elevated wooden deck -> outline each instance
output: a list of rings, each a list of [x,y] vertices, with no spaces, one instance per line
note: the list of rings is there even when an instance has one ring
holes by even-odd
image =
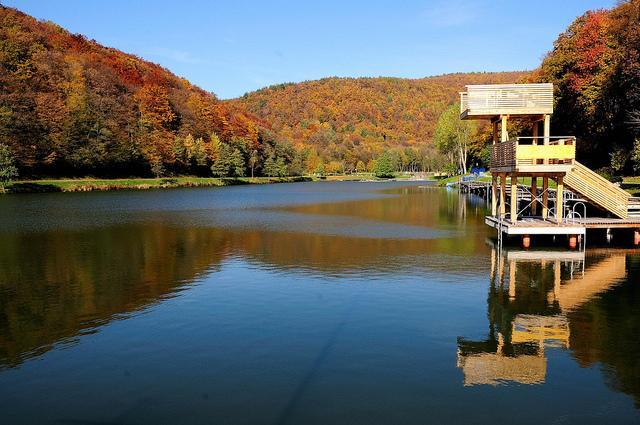
[[[572,170],[575,159],[576,149],[575,137],[569,136],[553,137],[519,137],[513,140],[493,144],[491,155],[491,173],[506,173],[533,174],[537,175],[566,173]]]
[[[486,85],[466,85],[467,92],[460,92],[461,114],[461,119],[493,119],[502,115],[508,115],[512,117],[538,115],[542,116],[553,113],[553,85],[549,83],[540,84],[508,84]]]

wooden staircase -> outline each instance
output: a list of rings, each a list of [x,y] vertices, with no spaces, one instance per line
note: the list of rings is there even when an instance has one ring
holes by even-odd
[[[603,177],[574,160],[572,170],[565,175],[564,182],[568,188],[620,218],[626,219],[630,216],[636,217],[640,217],[640,198],[634,198],[627,192]]]

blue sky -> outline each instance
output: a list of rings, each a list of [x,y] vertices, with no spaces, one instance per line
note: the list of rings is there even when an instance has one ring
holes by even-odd
[[[38,18],[54,21],[69,30],[160,64],[222,98],[230,98],[271,84],[316,79],[329,76],[389,76],[415,78],[452,72],[522,70],[536,67],[557,36],[576,17],[589,9],[614,6],[616,0],[539,0],[535,2],[496,0],[370,1],[206,1],[64,0],[1,0],[3,4],[15,7]]]

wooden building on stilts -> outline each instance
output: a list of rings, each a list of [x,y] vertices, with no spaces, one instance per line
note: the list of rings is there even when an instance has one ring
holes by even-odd
[[[487,120],[491,122],[493,131],[493,143],[491,147],[491,215],[486,217],[485,222],[498,230],[499,235],[521,235],[523,246],[528,246],[533,235],[564,235],[568,237],[570,247],[575,247],[589,228],[609,229],[614,228],[632,229],[635,243],[640,243],[640,198],[635,198],[619,187],[576,161],[576,138],[572,136],[555,136],[551,134],[551,116],[553,112],[553,85],[548,83],[535,84],[470,85],[460,94],[461,112],[459,117],[463,120]],[[517,119],[519,126],[529,126],[531,136],[513,138],[509,136],[509,127]],[[602,212],[602,217],[587,217],[587,205],[592,205]]]

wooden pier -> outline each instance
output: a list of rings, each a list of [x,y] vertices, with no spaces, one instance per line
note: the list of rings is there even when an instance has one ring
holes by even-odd
[[[485,220],[486,224],[496,229],[499,235],[521,235],[523,246],[529,246],[532,235],[567,235],[570,247],[575,247],[589,229],[630,229],[635,246],[640,244],[640,200],[576,161],[576,138],[572,136],[552,136],[550,125],[553,108],[553,84],[508,84],[504,85],[470,85],[461,95],[460,118],[464,120],[490,120],[493,131],[493,141],[490,166],[491,182],[475,182],[461,181],[459,185],[462,191],[485,197],[491,203],[491,213]],[[509,120],[514,118],[531,124],[531,136],[510,138],[508,130]],[[597,211],[597,216],[587,217],[587,210]],[[531,183],[526,185],[518,182],[526,177]],[[550,180],[555,182],[556,190],[550,187]]]

